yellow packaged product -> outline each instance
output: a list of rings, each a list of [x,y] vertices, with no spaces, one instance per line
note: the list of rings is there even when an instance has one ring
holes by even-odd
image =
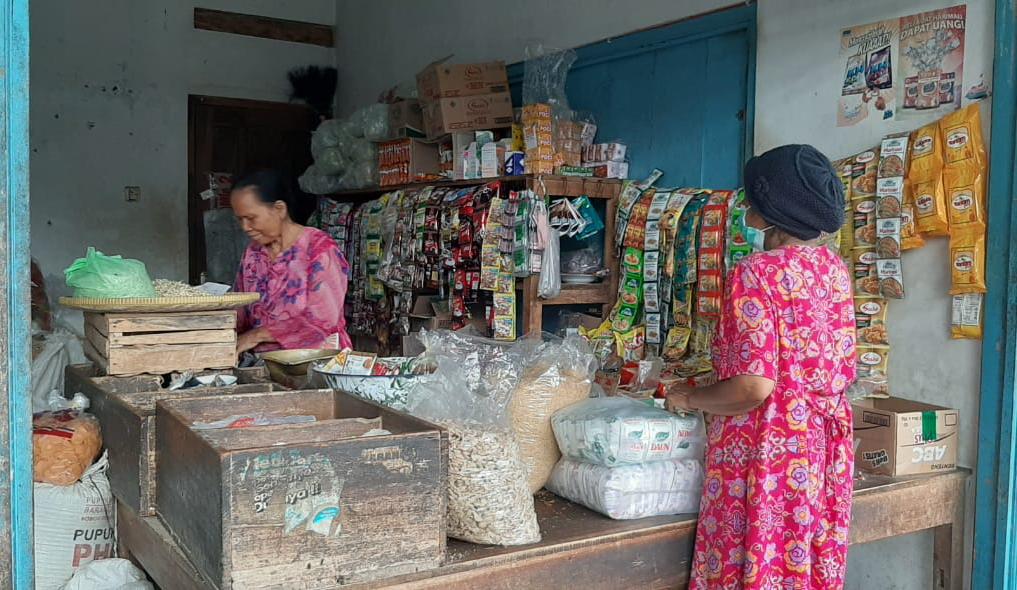
[[[951,276],[952,277],[950,294],[955,295],[986,292],[985,272],[985,234],[976,232],[965,232],[951,236],[950,244]]]
[[[946,202],[943,183],[941,174],[930,180],[914,182],[910,191],[914,205],[915,225],[918,232],[928,236],[944,236],[949,235],[950,223],[950,216]]]
[[[854,158],[853,167],[851,191],[852,199],[856,199],[864,197],[873,197],[876,192],[876,185],[879,160],[879,149],[875,148],[861,153]]]
[[[880,281],[877,272],[877,256],[875,248],[858,248],[852,251],[853,274],[854,280],[854,291],[857,298],[878,298],[880,294]]]
[[[944,144],[944,159],[947,166],[962,162],[977,163],[984,166],[986,159],[986,154],[982,134],[980,115],[980,104],[976,102],[952,113],[940,120],[939,124]]]
[[[855,316],[858,345],[889,345],[886,323],[887,311],[887,301],[883,299],[869,299],[857,298],[855,302]]]
[[[625,362],[632,361],[642,360],[644,356],[645,342],[645,326],[639,326],[624,332],[615,332],[614,335],[616,339],[617,349],[617,353]]]
[[[904,186],[904,201],[901,208],[901,246],[902,250],[909,250],[919,248],[925,246],[925,241],[917,230],[913,190],[910,181],[905,179]]]
[[[982,307],[984,300],[984,295],[980,293],[953,295],[951,330],[951,336],[955,339],[982,339]]]
[[[984,177],[979,164],[972,162],[952,164],[946,167],[943,174],[944,187],[951,235],[957,235],[961,233],[984,233],[986,226],[984,183]]]
[[[929,181],[937,177],[941,174],[944,164],[942,142],[938,123],[933,123],[914,132],[911,139],[911,153],[908,176],[913,181],[918,182]]]

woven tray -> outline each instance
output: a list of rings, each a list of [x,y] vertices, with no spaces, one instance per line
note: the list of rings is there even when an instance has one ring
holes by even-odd
[[[65,307],[91,312],[104,313],[141,313],[214,311],[238,308],[257,302],[260,298],[259,293],[229,293],[222,296],[159,297],[153,298],[87,298],[61,297],[58,302]]]

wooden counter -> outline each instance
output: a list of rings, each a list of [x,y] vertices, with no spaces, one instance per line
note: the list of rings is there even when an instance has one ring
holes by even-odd
[[[472,590],[481,588],[488,590],[559,588],[568,587],[595,590],[684,588],[688,582],[696,519],[688,516],[659,517],[632,521],[614,521],[544,492],[536,498],[543,539],[539,544],[515,548],[489,547],[449,541],[447,564],[438,569],[368,584],[344,586],[344,590],[406,590],[413,589]],[[928,573],[933,589],[961,589],[963,575],[964,497],[969,471],[960,470],[939,475],[898,479],[869,476],[856,483],[851,538],[853,545],[932,529],[934,536],[934,571]],[[201,579],[180,552],[157,518],[140,518],[120,504],[118,523],[121,554],[136,561],[163,590],[209,590],[215,587]]]

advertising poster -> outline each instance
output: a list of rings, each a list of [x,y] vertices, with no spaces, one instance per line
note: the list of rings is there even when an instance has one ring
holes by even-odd
[[[837,113],[837,123],[839,127],[852,126],[873,117],[883,120],[933,112],[945,113],[960,107],[964,53],[966,5],[954,7],[852,27],[841,32],[840,62],[843,66],[842,86]]]

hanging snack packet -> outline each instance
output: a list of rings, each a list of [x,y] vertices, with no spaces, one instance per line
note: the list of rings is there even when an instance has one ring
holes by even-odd
[[[860,299],[855,299],[855,316],[857,336],[857,344],[862,345],[889,345],[886,323],[887,311],[887,301],[880,299]]]
[[[638,361],[644,359],[645,335],[645,329],[642,325],[630,330],[622,332],[615,332],[615,336],[617,345],[617,353],[625,362],[634,361]]]
[[[915,224],[919,233],[929,236],[945,236],[949,234],[950,225],[948,208],[946,203],[942,175],[938,175],[927,181],[915,181],[910,188],[911,196],[914,204]]]
[[[852,200],[852,228],[853,244],[855,248],[864,248],[876,246],[876,199],[873,195]]]
[[[889,354],[890,350],[889,346],[860,344],[856,347],[857,361],[857,375],[859,382],[864,382],[871,396],[886,396],[889,390],[887,381]]]
[[[980,164],[973,162],[964,162],[950,165],[944,169],[943,178],[946,201],[948,208],[950,234],[954,235],[971,232],[984,233],[986,226],[984,183],[984,178]]]
[[[860,153],[854,158],[853,163],[851,193],[852,199],[875,196],[876,182],[879,162],[878,153],[878,148]]]
[[[982,339],[982,307],[984,300],[984,295],[980,293],[973,293],[953,296],[951,331],[952,339]]]
[[[982,132],[980,116],[980,104],[975,102],[944,117],[939,123],[945,145],[945,161],[948,166],[963,162],[978,163],[981,167],[986,161],[986,155]]]
[[[908,175],[914,182],[925,182],[936,178],[941,174],[944,164],[942,142],[938,123],[933,123],[918,130],[912,134],[911,145],[911,156]]]
[[[905,179],[904,184],[904,201],[902,205],[901,216],[901,244],[902,250],[907,250],[916,249],[924,246],[925,242],[917,229],[913,189],[909,180]]]
[[[950,246],[952,284],[950,294],[955,295],[974,293],[983,293],[987,291],[985,279],[985,236],[981,233],[963,233],[951,237]]]
[[[878,298],[880,294],[880,287],[876,267],[877,258],[875,248],[865,248],[852,250],[855,296],[859,298]]]

